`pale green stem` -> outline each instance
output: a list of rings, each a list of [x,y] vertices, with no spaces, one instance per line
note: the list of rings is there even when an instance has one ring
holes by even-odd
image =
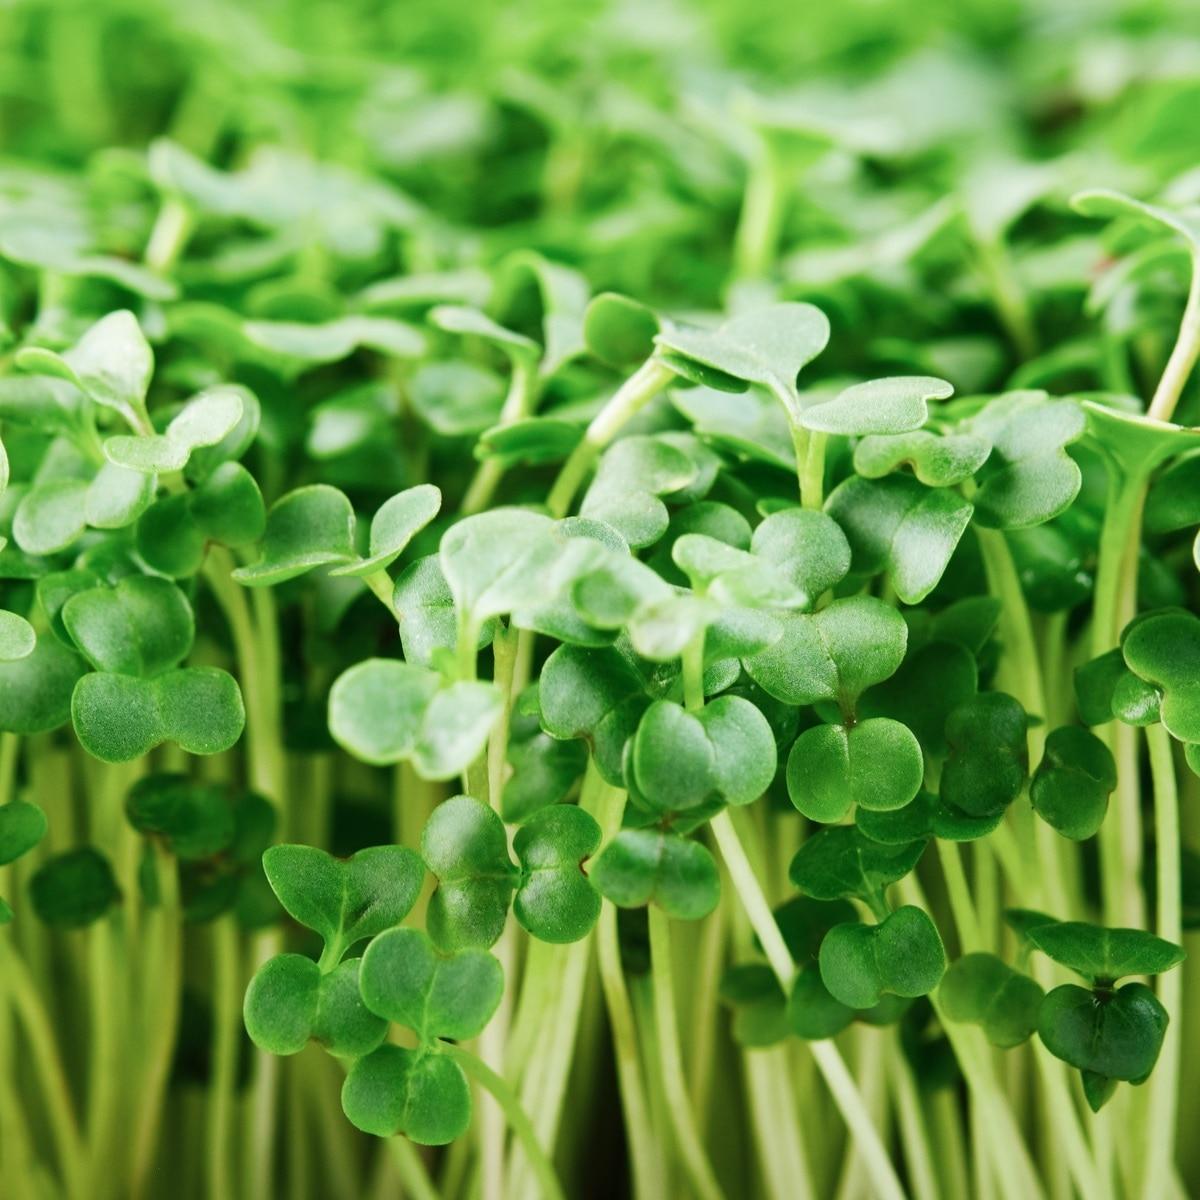
[[[183,200],[170,196],[162,204],[151,232],[144,254],[144,261],[150,269],[161,275],[168,275],[173,269],[195,226],[194,217],[190,208]]]
[[[915,1200],[941,1200],[921,1098],[909,1063],[897,1039],[891,1038],[887,1045],[887,1076],[892,1088],[911,1186]]]
[[[394,584],[388,572],[383,569],[379,569],[361,577],[363,581],[384,606],[390,615],[395,616],[392,600],[394,592]]]
[[[957,844],[938,837],[935,842],[942,867],[951,907],[958,933],[963,954],[981,949],[983,943],[979,922]]]
[[[1169,1018],[1162,1049],[1149,1085],[1146,1158],[1142,1195],[1148,1197],[1165,1195],[1173,1164],[1182,1042],[1183,996],[1181,971],[1173,968],[1158,979],[1158,993]],[[1182,943],[1181,882],[1179,800],[1171,737],[1160,723],[1146,729],[1153,783],[1156,842],[1156,923],[1159,936],[1175,944]]]
[[[623,426],[677,376],[666,366],[652,356],[615,393],[588,426],[582,439],[565,462],[547,497],[547,507],[552,517],[561,518],[569,512],[575,496],[599,454],[613,439]]]
[[[648,909],[651,966],[661,1081],[666,1095],[668,1114],[681,1164],[699,1200],[724,1200],[724,1194],[714,1174],[702,1141],[691,1106],[680,1052],[669,917],[652,904]]]
[[[660,1146],[655,1139],[644,1082],[634,1014],[620,959],[616,909],[610,902],[604,901],[597,928],[597,949],[601,982],[609,1017],[626,1135],[629,1140],[635,1200],[657,1200],[665,1194],[664,1173]]]
[[[507,426],[530,415],[536,404],[538,384],[538,365],[530,356],[513,357],[509,388],[497,422],[500,427]],[[488,506],[507,469],[500,458],[488,458],[479,465],[463,497],[460,510],[464,516],[481,512]]]
[[[208,1141],[208,1200],[225,1200],[232,1192],[233,1169],[231,1132],[238,1044],[241,1030],[241,979],[237,924],[233,915],[225,915],[212,922],[213,960],[213,1024],[212,1061],[207,1105]]]
[[[815,1195],[803,1140],[800,1134],[801,1124],[789,1077],[785,1045],[765,1048],[747,1048],[742,1053],[743,1068],[749,1088],[749,1100],[753,1117],[751,1124],[769,1200],[811,1200]]]
[[[817,1041],[809,1044],[811,1052],[855,1141],[878,1200],[900,1200],[905,1194],[863,1100],[833,1041]],[[711,827],[734,886],[734,890],[786,995],[790,995],[796,971],[795,965],[727,808],[712,819]]]
[[[1178,336],[1148,411],[1150,418],[1166,422],[1171,420],[1180,397],[1200,353],[1200,262],[1194,261],[1191,282]]]
[[[734,243],[734,261],[736,278],[743,279],[764,279],[771,271],[776,257],[787,192],[779,151],[768,134],[756,130],[756,141],[743,194],[743,201]]]
[[[468,1076],[472,1078],[489,1092],[500,1106],[511,1129],[527,1155],[541,1189],[541,1200],[566,1200],[552,1163],[540,1143],[528,1115],[505,1080],[475,1055],[454,1044],[443,1042],[440,1050],[458,1064]]]

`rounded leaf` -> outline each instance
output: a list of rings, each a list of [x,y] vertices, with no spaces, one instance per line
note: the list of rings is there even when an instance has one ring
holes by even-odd
[[[1065,836],[1077,840],[1089,838],[1099,831],[1107,811],[1109,798],[1117,782],[1116,766],[1111,752],[1105,743],[1085,729],[1075,726],[1065,726],[1052,731],[1046,739],[1044,756],[1031,781],[1030,796],[1034,808],[1045,821]]]
[[[699,843],[664,830],[648,829],[626,829],[617,834],[596,859],[591,871],[591,881],[602,894],[620,907],[637,908],[653,902],[669,916],[683,920],[697,920],[709,914],[720,900],[720,879],[716,864],[708,850]]]
[[[90,845],[53,856],[40,866],[28,882],[30,899],[38,918],[51,927],[67,929],[82,928],[101,918],[121,896],[109,859]]]
[[[443,1145],[465,1134],[470,1124],[471,1104],[469,1085],[460,1067],[441,1054],[385,1045],[357,1061],[348,1074],[342,1089],[342,1110],[353,1125],[364,1132],[385,1138],[401,1133],[419,1145]]]
[[[292,1055],[303,1049],[310,1038],[318,1010],[321,976],[317,963],[298,954],[281,954],[270,959],[257,970],[247,989],[243,1005],[243,1019],[250,1038],[259,1048],[276,1055]]]

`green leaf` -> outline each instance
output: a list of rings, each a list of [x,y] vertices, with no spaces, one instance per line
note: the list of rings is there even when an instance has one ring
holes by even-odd
[[[495,346],[515,362],[533,363],[540,357],[540,347],[531,339],[504,327],[477,309],[458,305],[437,305],[429,311],[427,318],[434,326],[449,332],[481,338]]]
[[[979,477],[979,486],[973,497],[977,518],[982,525],[1003,529],[1020,529],[1044,523],[1063,512],[1079,494],[1082,478],[1080,469],[1064,448],[1082,437],[1087,422],[1079,403],[1069,399],[1051,399],[1045,392],[1010,392],[991,401],[970,423],[970,431],[991,439],[993,451]]]
[[[842,527],[852,551],[852,572],[870,576],[884,571],[900,599],[907,604],[919,604],[937,586],[973,514],[972,504],[950,489],[929,489],[907,475],[890,475],[880,479],[865,479],[854,475],[841,483],[829,496],[825,509]]]
[[[156,481],[154,477],[107,462],[101,467],[88,486],[85,502],[85,518],[88,525],[103,529],[119,529],[134,523],[154,500]]]
[[[712,912],[720,898],[720,879],[716,864],[708,850],[699,843],[662,829],[626,829],[619,832],[594,861],[590,877],[597,890],[620,908],[637,908],[653,903],[674,919],[698,920]]]
[[[1027,1041],[1037,1027],[1039,1011],[1044,994],[1042,987],[1035,981],[1010,967],[993,954],[977,952],[965,955],[950,965],[939,988],[939,999],[947,1018],[952,1021],[975,1023],[981,1026],[990,1043],[1002,1049],[1012,1048]]]
[[[111,464],[147,474],[164,473],[182,470],[186,466],[193,451],[199,447],[219,444],[238,424],[243,414],[241,393],[237,389],[217,387],[202,393],[187,403],[171,421],[162,435],[134,437],[123,436],[106,439],[103,451]]]
[[[1125,976],[1159,974],[1179,964],[1187,956],[1181,947],[1142,930],[1105,927],[1074,921],[1035,926],[1028,931],[1029,939],[1053,960],[1094,982],[1108,985]]]
[[[172,741],[190,754],[215,754],[231,748],[241,736],[246,720],[240,689],[232,676],[214,667],[174,669],[151,679],[106,672],[85,675],[75,684],[69,710],[80,745],[95,757],[110,763],[132,761],[165,741]]]
[[[1136,675],[1162,691],[1161,722],[1175,738],[1185,742],[1200,742],[1200,618],[1181,609],[1147,613],[1126,631],[1121,647],[1125,663]]]
[[[583,335],[589,352],[606,364],[620,370],[632,370],[649,358],[655,350],[655,338],[661,327],[661,320],[651,309],[635,300],[614,292],[602,292],[591,299],[584,314]]]
[[[141,430],[149,426],[144,404],[154,366],[153,353],[134,315],[126,309],[108,314],[90,327],[76,344],[62,355],[44,349],[29,347],[17,352],[17,365],[25,370],[66,379],[77,386],[96,403],[119,412],[134,429]]]
[[[125,802],[125,814],[131,825],[140,832],[162,836],[173,854],[182,860],[207,859],[219,854],[231,845],[236,832],[234,810],[222,786],[203,783],[181,773],[160,772],[142,777],[130,789]]]
[[[845,712],[852,712],[863,690],[891,676],[903,661],[907,639],[907,625],[895,608],[873,597],[863,596],[834,601],[816,614],[798,614],[786,616],[783,636],[767,649],[745,659],[746,671],[769,695],[792,705],[807,705],[825,701],[836,702]]]
[[[787,764],[787,788],[793,804],[805,817],[828,824],[843,819],[853,805],[884,812],[904,807],[917,795],[924,773],[924,762],[918,740],[906,726],[888,718],[871,718],[848,728],[840,725],[817,725],[803,732],[792,747]]]
[[[1074,686],[1076,702],[1081,720],[1088,726],[1102,725],[1113,719],[1113,698],[1116,686],[1120,679],[1129,673],[1121,648],[1116,648],[1076,668],[1074,675]]]
[[[150,576],[132,576],[122,579],[112,588],[102,586],[78,592],[69,598],[61,609],[62,622],[77,648],[96,670],[148,677],[157,675],[176,665],[190,652],[195,634],[193,611],[184,593],[170,581]]]
[[[0,661],[0,730],[21,734],[43,733],[58,728],[70,718],[72,693],[77,681],[87,668],[82,658],[65,646],[51,633],[41,633],[31,654],[8,662]]]
[[[361,347],[391,358],[416,359],[425,353],[427,345],[424,335],[412,325],[394,318],[354,315],[321,323],[251,320],[242,324],[242,334],[249,343],[292,362],[302,369],[314,365],[337,362],[346,358]]]
[[[809,965],[799,973],[787,1003],[786,1018],[789,1031],[806,1040],[820,1040],[834,1037],[850,1025],[855,1017],[855,1010],[834,998],[825,985],[817,965]]]
[[[1038,1034],[1052,1054],[1073,1066],[1108,1078],[1140,1082],[1153,1070],[1166,1032],[1168,1014],[1150,989],[1139,983],[1131,983],[1110,994],[1099,994],[1075,985],[1063,985],[1052,990],[1041,1003],[1038,1019]]]
[[[544,727],[549,734],[559,739],[582,738],[588,743],[601,775],[613,786],[624,787],[623,761],[626,744],[633,735],[649,702],[643,680],[630,663],[615,650],[586,648],[564,645],[554,651],[543,666],[539,687],[539,699]]]
[[[385,1045],[355,1062],[342,1088],[342,1105],[345,1115],[356,1128],[382,1138],[402,1134],[419,1145],[444,1145],[465,1134],[470,1124],[471,1104],[469,1085],[460,1068],[440,1053]]]
[[[632,744],[628,766],[641,797],[662,812],[683,811],[702,804],[715,794],[731,804],[747,804],[760,797],[773,780],[776,764],[775,741],[767,720],[751,702],[738,696],[721,696],[694,713],[671,701],[657,700],[644,712]]]
[[[409,387],[412,408],[420,420],[436,433],[446,437],[476,436],[500,419],[506,393],[502,379],[492,370],[470,362],[448,361],[423,362],[413,373]]]
[[[1200,526],[1200,455],[1193,454],[1170,465],[1154,480],[1147,495],[1144,516],[1145,529],[1153,533],[1165,533]]]
[[[834,999],[851,1008],[866,1009],[879,1004],[885,994],[913,997],[928,994],[938,985],[945,970],[945,954],[936,926],[923,910],[914,906],[901,906],[875,927],[852,922],[832,928],[821,944],[819,962],[822,981]]]
[[[282,905],[296,921],[320,934],[325,943],[327,959],[336,964],[349,946],[399,924],[413,907],[420,892],[424,873],[419,855],[403,846],[379,846],[361,850],[347,859],[338,859],[315,847],[285,844],[272,846],[263,854],[263,865],[268,881]]]
[[[1018,701],[1004,692],[988,692],[976,696],[957,706],[946,721],[945,734],[949,749],[940,780],[940,797],[947,804],[972,817],[985,817],[1002,812],[1022,791],[1028,771],[1027,718]]]
[[[439,1038],[462,1040],[478,1036],[495,1012],[503,994],[503,972],[498,960],[484,950],[468,949],[449,954],[440,952],[426,933],[416,929],[396,928],[377,935],[363,954],[359,984],[364,1003],[374,1014],[412,1029],[423,1043]]]
[[[387,1022],[370,1011],[363,1001],[360,986],[361,959],[349,959],[339,964],[321,978],[317,1011],[311,1036],[334,1056],[351,1059],[357,1059],[372,1052],[385,1040],[388,1030]]]
[[[929,417],[927,401],[945,399],[953,394],[953,385],[941,379],[923,376],[904,376],[873,380],[848,387],[831,399],[808,406],[801,412],[801,422],[807,429],[830,434],[853,435],[872,435],[902,434],[920,429]]]
[[[1120,192],[1109,189],[1088,189],[1071,196],[1071,205],[1076,211],[1085,216],[1111,220],[1121,218],[1169,232],[1182,238],[1192,257],[1200,255],[1200,224],[1194,214],[1148,204]]]
[[[32,849],[42,840],[48,827],[45,813],[37,804],[21,800],[14,800],[0,807],[0,865],[5,865],[15,861]]]
[[[433,520],[440,509],[442,497],[439,489],[429,484],[422,484],[398,493],[383,504],[376,513],[371,524],[368,556],[356,563],[335,568],[329,573],[334,576],[346,575],[361,576],[386,569],[400,556],[416,534]]]
[[[673,325],[660,331],[654,340],[670,366],[684,368],[686,377],[695,378],[686,371],[689,362],[747,384],[759,384],[772,392],[795,418],[800,420],[796,381],[799,371],[822,351],[829,340],[829,322],[816,307],[803,303],[785,303],[735,316],[713,331]]]
[[[135,539],[138,552],[150,568],[174,579],[184,579],[195,575],[202,567],[207,548],[204,533],[195,520],[192,511],[192,493],[166,496],[152,504],[140,517],[135,528]]]
[[[1030,786],[1030,798],[1034,808],[1045,821],[1065,836],[1077,840],[1089,838],[1098,832],[1106,814],[1110,795],[1117,783],[1117,773],[1112,754],[1106,744],[1086,730],[1076,726],[1064,726],[1052,731],[1046,738],[1044,756],[1033,776]]]
[[[274,585],[320,567],[351,562],[357,558],[354,548],[354,515],[348,499],[337,489],[322,483],[299,488],[281,497],[268,512],[260,559],[251,565],[233,571],[234,578],[248,586]]]
[[[20,500],[13,517],[12,531],[14,542],[29,555],[43,556],[60,553],[73,545],[86,530],[86,503],[89,485],[79,479],[58,479],[32,486]]]
[[[638,548],[656,543],[669,526],[669,512],[660,497],[679,493],[694,483],[699,472],[696,462],[680,448],[659,437],[632,436],[618,439],[600,458],[595,476],[584,497],[580,509],[582,516],[607,523],[617,530],[631,547]]]
[[[789,1033],[785,996],[771,968],[763,963],[745,963],[728,967],[721,979],[719,994],[721,1000],[733,1008],[732,1034],[736,1044],[747,1047],[762,1047],[775,1044],[785,1039]]]
[[[931,487],[950,487],[958,485],[975,474],[986,461],[992,450],[991,441],[986,437],[970,434],[955,434],[940,436],[927,430],[917,429],[910,432],[891,435],[872,435],[863,438],[854,449],[854,469],[858,475],[871,479],[883,477],[903,466],[910,467],[919,482]]]
[[[543,942],[562,943],[577,941],[592,929],[600,913],[600,896],[586,874],[584,863],[593,856],[601,844],[601,828],[589,814],[578,807],[554,805],[535,814],[516,834],[512,848],[521,867],[521,876],[513,902],[513,912],[521,926]]]
[[[915,868],[927,843],[924,839],[897,845],[886,845],[869,839],[853,826],[836,826],[819,831],[807,840],[793,858],[789,870],[789,878],[801,891],[818,900],[833,900],[855,898],[868,902],[881,897],[886,887],[904,877]]]
[[[509,857],[507,837],[503,823],[493,809],[470,796],[457,796],[442,803],[433,811],[422,833],[421,852],[426,865],[438,882],[429,903],[427,927],[436,945],[446,950],[485,949],[496,943],[503,930],[514,888],[519,884],[519,870]]]
[[[16,661],[27,657],[32,654],[36,646],[36,633],[32,625],[22,617],[15,613],[0,609],[0,663]]]
[[[276,1055],[292,1055],[303,1049],[310,1039],[318,1010],[321,974],[316,962],[297,954],[281,954],[268,959],[255,973],[248,986],[243,1005],[243,1019],[250,1038],[259,1048]]]
[[[705,387],[672,390],[670,398],[676,409],[691,422],[697,434],[714,447],[735,459],[766,463],[790,472],[795,472],[795,454],[787,414],[774,399],[757,388],[743,394],[732,396],[727,392]]]
[[[230,546],[241,546],[262,539],[266,524],[266,509],[257,482],[240,463],[226,462],[215,467],[195,489],[186,496],[192,521],[203,538]],[[139,546],[142,541],[139,527]]]
[[[452,595],[441,569],[437,554],[419,558],[403,570],[397,579],[392,598],[392,605],[396,615],[405,658],[412,665],[428,668],[433,666],[436,654],[441,650],[454,651],[457,638],[457,619]],[[485,621],[476,639],[477,649],[487,645],[492,636],[493,624]]]
[[[80,929],[102,918],[120,898],[120,893],[109,859],[91,845],[83,847],[56,855],[42,864],[29,880],[29,895],[35,913],[42,922],[55,928]]]
[[[796,508],[784,510],[766,517],[753,531],[750,548],[754,555],[774,565],[802,595],[801,607],[812,608],[821,596],[842,580],[850,570],[852,552],[841,527],[825,513]]]

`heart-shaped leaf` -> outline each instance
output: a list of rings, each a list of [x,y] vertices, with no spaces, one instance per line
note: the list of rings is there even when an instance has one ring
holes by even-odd
[[[786,997],[773,971],[764,963],[746,963],[728,967],[720,980],[719,999],[734,1009],[732,1027],[734,1041],[740,1046],[761,1047],[773,1045],[785,1039],[789,1032]]]
[[[594,649],[565,645],[557,648],[543,666],[539,687],[539,699],[543,726],[549,734],[559,739],[581,738],[587,741],[599,770],[606,781],[615,786],[624,786],[624,751],[650,701],[642,678],[627,659],[613,649]]]
[[[470,1124],[471,1104],[469,1085],[459,1066],[440,1053],[385,1045],[355,1062],[342,1088],[342,1105],[345,1115],[356,1128],[382,1138],[402,1134],[419,1145],[444,1145],[465,1134]]]
[[[1044,756],[1033,776],[1030,786],[1030,798],[1034,808],[1045,821],[1065,836],[1077,840],[1089,838],[1098,832],[1108,808],[1109,797],[1117,782],[1117,773],[1112,754],[1107,745],[1088,731],[1076,726],[1064,726],[1052,731],[1046,739]]]
[[[315,847],[284,844],[270,847],[263,856],[263,865],[269,883],[285,909],[297,921],[321,935],[327,948],[322,960],[335,965],[348,947],[399,924],[413,907],[420,891],[424,873],[419,855],[402,846],[379,846],[362,850],[342,861]]]
[[[591,873],[592,884],[609,900],[622,908],[637,908],[653,903],[674,919],[699,920],[713,911],[720,899],[720,879],[716,864],[708,850],[697,842],[662,829],[624,829],[608,844],[595,861]]]
[[[1010,967],[993,954],[976,952],[964,956],[950,965],[939,988],[939,999],[948,1020],[979,1024],[992,1045],[1005,1049],[1020,1045],[1028,1039],[1036,1029],[1044,991],[1038,983]]]
[[[394,660],[368,659],[346,670],[335,682],[329,696],[328,718],[331,735],[348,751],[364,761],[380,765],[409,760],[424,779],[449,779],[459,774],[479,756],[504,703],[498,689],[492,684],[470,681],[444,685],[438,674]]]
[[[1175,737],[1184,742],[1200,742],[1200,618],[1183,610],[1168,610],[1146,614],[1126,631],[1121,647],[1125,663],[1139,677],[1162,691],[1161,718],[1164,727]]]
[[[787,764],[787,790],[798,811],[813,820],[831,824],[844,818],[853,804],[882,812],[904,807],[917,795],[924,773],[924,762],[919,741],[904,724],[888,718],[871,718],[847,728],[841,725],[817,725],[803,732],[793,745]]]
[[[907,604],[921,603],[938,584],[972,516],[972,504],[950,489],[927,488],[908,475],[889,475],[881,479],[848,478],[830,493],[825,509],[843,529],[852,551],[852,572],[870,576],[884,571],[900,599]]]
[[[77,681],[88,670],[85,661],[51,634],[41,633],[31,653],[11,661],[0,661],[0,730],[22,734],[46,732],[58,728],[70,718],[72,693]]]
[[[881,898],[889,885],[901,879],[914,869],[927,843],[923,840],[896,845],[886,845],[869,839],[853,826],[836,826],[819,831],[804,843],[794,857],[789,868],[789,878],[805,894],[819,900],[860,899],[868,903]]]
[[[85,502],[85,522],[94,528],[109,529],[123,528],[135,522],[153,502],[157,480],[151,475],[106,462],[93,478],[88,486]]]
[[[836,926],[827,934],[821,945],[819,959],[821,978],[833,998],[848,1006],[857,1009],[873,1008],[887,993],[910,998],[930,993],[939,984],[945,970],[945,953],[936,926],[923,910],[914,906],[903,906],[894,911],[878,925],[872,926],[855,922]]]
[[[744,660],[748,673],[769,695],[792,705],[806,705],[826,701],[834,702],[851,715],[863,690],[891,676],[903,661],[907,639],[907,626],[896,609],[873,597],[863,596],[834,601],[818,613],[786,615],[783,635],[771,647]]]
[[[172,582],[151,576],[133,576],[120,580],[114,588],[98,587],[75,593],[61,608],[61,619],[74,644],[95,669],[129,675],[154,676],[178,664],[191,651],[195,630],[192,608],[183,592]]]
[[[426,933],[415,929],[396,928],[377,935],[363,955],[359,984],[365,1005],[377,1015],[410,1028],[423,1043],[442,1038],[461,1040],[477,1036],[490,1020],[500,1002],[503,990],[503,973],[498,959],[481,949],[467,949],[448,954],[440,952]]]
[[[589,352],[610,366],[620,370],[632,370],[651,356],[655,348],[654,340],[662,326],[661,320],[650,308],[626,296],[604,291],[591,299],[584,314],[583,335]]]
[[[514,889],[519,881],[519,870],[509,856],[506,831],[500,817],[486,805],[470,796],[457,796],[438,805],[422,831],[421,852],[427,867],[439,882],[429,902],[427,927],[435,943],[444,950],[485,949],[496,943],[503,930]]]
[[[118,411],[136,431],[143,432],[149,427],[144,404],[154,365],[153,353],[134,315],[126,309],[108,314],[90,327],[76,344],[62,355],[44,349],[29,347],[18,352],[17,363],[22,369],[65,379],[76,385],[96,403]]]
[[[600,896],[588,878],[584,865],[595,853],[601,842],[601,828],[588,813],[575,806],[553,805],[534,815],[516,834],[512,847],[521,867],[520,881],[513,901],[513,912],[523,928],[542,941],[560,943],[577,941],[590,931],[600,914]]]
[[[320,567],[351,562],[357,558],[354,548],[354,515],[349,500],[337,489],[321,483],[299,488],[285,495],[273,505],[268,512],[261,557],[255,564],[234,570],[234,578],[248,586],[274,585]]]
[[[850,570],[852,552],[841,527],[825,513],[796,508],[783,510],[766,517],[753,531],[750,548],[754,555],[774,565],[802,595],[801,607],[812,608],[821,596],[842,580]]]
[[[931,487],[953,487],[971,477],[980,469],[991,453],[991,439],[976,434],[954,434],[942,436],[920,428],[907,433],[866,436],[858,443],[854,452],[854,467],[857,474],[870,479],[881,478],[903,466],[910,467],[919,482]]]
[[[654,340],[668,363],[696,382],[709,382],[686,370],[689,363],[710,369],[744,384],[759,384],[772,392],[799,423],[800,407],[795,385],[799,371],[822,351],[829,340],[829,322],[817,307],[803,303],[785,303],[735,316],[713,331],[680,326],[665,327]]]
[[[330,573],[334,576],[345,575],[362,576],[388,567],[398,558],[416,534],[433,520],[441,506],[441,491],[431,484],[422,484],[398,493],[383,504],[376,513],[371,523],[368,557],[356,563],[334,568]]]
[[[953,385],[941,379],[923,376],[903,376],[873,380],[847,387],[831,399],[806,407],[801,414],[801,422],[807,429],[831,434],[852,435],[873,435],[901,434],[920,429],[928,418],[928,401],[946,399],[954,393]]]
[[[644,712],[632,744],[629,765],[639,796],[661,812],[676,812],[696,807],[716,795],[731,804],[747,804],[760,797],[773,780],[776,764],[775,741],[767,720],[751,702],[739,696],[721,696],[694,713],[666,699],[655,702]]]
[[[1158,974],[1173,968],[1186,957],[1182,948],[1153,934],[1138,929],[1106,928],[1081,922],[1071,921],[1039,925],[1028,930],[1029,940],[1051,958],[1093,982],[1108,985],[1125,976]]]
[[[214,388],[199,395],[187,403],[171,421],[162,435],[135,437],[122,436],[107,439],[104,445],[105,454],[111,464],[147,474],[164,473],[183,470],[195,448],[219,444],[238,424],[243,414],[241,393],[236,389]]]
[[[1100,994],[1072,984],[1057,987],[1047,994],[1039,1009],[1038,1034],[1050,1052],[1070,1065],[1112,1079],[1140,1082],[1153,1070],[1166,1032],[1168,1014],[1150,989],[1141,983],[1131,983],[1110,994]]]
[[[85,675],[75,684],[69,710],[80,745],[95,757],[107,762],[125,762],[142,756],[166,740],[172,741],[190,754],[215,754],[231,748],[241,736],[246,720],[240,689],[232,676],[214,667],[174,669],[151,679],[106,672]]]
[[[950,752],[943,766],[939,794],[944,802],[972,817],[986,817],[1003,811],[1022,791],[1028,771],[1027,716],[1018,701],[1005,693],[990,692],[977,695],[956,707],[946,721],[945,734]]]
[[[825,985],[818,966],[814,964],[805,967],[798,975],[787,1003],[786,1018],[788,1029],[797,1036],[809,1040],[820,1040],[834,1037],[850,1025],[856,1014],[855,1010],[834,998]]]
[[[234,809],[224,789],[218,785],[206,784],[180,773],[155,773],[139,779],[126,796],[125,813],[131,825],[141,833],[161,836],[176,856],[182,860],[211,858],[227,849],[233,841],[236,830]]]
[[[45,814],[37,804],[21,800],[14,800],[0,807],[0,866],[13,862],[35,847],[43,839],[48,826]]]
[[[1043,392],[1011,392],[993,399],[971,422],[970,430],[991,440],[993,450],[979,477],[979,486],[973,497],[979,523],[1001,529],[1019,529],[1040,524],[1062,513],[1078,495],[1082,479],[1080,469],[1064,448],[1081,437],[1087,425],[1083,411],[1073,399],[1052,399]]]

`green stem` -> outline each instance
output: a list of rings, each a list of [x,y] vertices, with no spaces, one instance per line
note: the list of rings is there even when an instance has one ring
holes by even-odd
[[[752,1112],[752,1125],[767,1194],[771,1200],[805,1200],[816,1196],[811,1178],[787,1062],[785,1045],[743,1050],[742,1060],[749,1091],[749,1101]]]
[[[1171,420],[1180,397],[1200,353],[1200,263],[1194,261],[1191,282],[1178,336],[1148,411],[1150,418],[1166,422]]]
[[[134,1138],[131,1195],[137,1200],[143,1195],[154,1161],[169,1075],[177,1037],[181,994],[181,963],[182,957],[179,884],[176,861],[156,842],[153,848],[160,901],[146,934],[150,948],[143,980],[143,1029],[147,1031],[150,1043]]]
[[[657,1200],[665,1194],[664,1173],[660,1147],[655,1138],[643,1076],[634,1014],[620,959],[616,908],[607,900],[603,905],[597,928],[597,948],[600,978],[609,1017],[626,1135],[629,1139],[635,1200]]]
[[[743,196],[743,201],[734,243],[734,263],[736,277],[741,280],[766,278],[775,262],[787,193],[782,164],[778,149],[767,134],[758,132]]]
[[[905,1194],[863,1100],[837,1048],[831,1040],[809,1043],[811,1052],[855,1141],[878,1200],[902,1200]],[[786,995],[791,994],[796,968],[728,809],[713,817],[711,826],[738,898]]]
[[[908,1171],[915,1200],[940,1200],[940,1192],[920,1096],[911,1067],[897,1039],[888,1040],[888,1078],[892,1087]]]
[[[679,1040],[669,917],[652,904],[648,909],[651,968],[661,1079],[667,1099],[669,1116],[681,1164],[699,1200],[724,1200],[724,1194],[714,1174],[695,1122],[683,1069]]]
[[[792,434],[796,457],[801,503],[805,509],[820,510],[824,502],[825,459],[828,437],[825,433],[807,430],[797,424],[792,424]]]
[[[963,954],[981,949],[983,943],[979,922],[966,877],[957,843],[938,838],[935,842],[942,867],[948,895]]]
[[[542,1200],[566,1200],[552,1163],[540,1144],[528,1115],[505,1080],[475,1055],[456,1045],[444,1042],[439,1045],[442,1052],[458,1064],[466,1074],[487,1090],[500,1106],[514,1135],[525,1150],[541,1189]]]
[[[233,916],[225,915],[211,925],[213,944],[213,1028],[212,1057],[207,1108],[208,1136],[208,1195],[211,1200],[223,1200],[231,1194],[233,1171],[232,1162],[231,1129],[238,1043],[241,1031],[241,979],[237,924]]]
[[[363,581],[372,592],[380,601],[391,616],[395,617],[395,610],[392,603],[394,588],[393,580],[386,570],[379,569],[361,577]]]
[[[682,679],[685,707],[690,711],[696,711],[704,707],[704,651],[706,631],[703,627],[685,646],[681,656]]]
[[[620,429],[675,378],[675,373],[653,356],[645,362],[615,393],[588,426],[583,438],[563,465],[547,497],[547,507],[551,517],[562,518],[568,513],[577,492],[601,451],[611,442]]]
[[[53,1030],[38,992],[23,961],[6,936],[0,936],[0,975],[5,981],[15,1012],[23,1026],[36,1071],[67,1196],[75,1200],[86,1200],[90,1195],[87,1161],[66,1075]]]
[[[1037,352],[1037,338],[1027,297],[1015,272],[1011,257],[1003,243],[997,240],[987,240],[977,243],[978,258],[998,315],[1019,356],[1025,360],[1032,358]]]
[[[162,204],[151,232],[144,254],[144,261],[150,269],[161,275],[168,275],[174,267],[194,229],[195,223],[191,209],[181,198],[169,197]]]
[[[508,391],[497,422],[500,427],[508,426],[530,415],[535,408],[538,389],[538,363],[528,356],[519,356],[512,359],[512,371]],[[463,496],[461,511],[464,516],[479,513],[488,507],[507,470],[500,458],[487,458],[478,466]]]
[[[1165,1196],[1173,1164],[1182,1039],[1182,974],[1177,968],[1162,975],[1158,981],[1159,996],[1169,1018],[1163,1046],[1149,1086],[1146,1159],[1142,1196]],[[1156,867],[1156,923],[1158,936],[1178,945],[1182,940],[1181,883],[1179,801],[1171,737],[1160,723],[1146,728],[1154,795]]]

